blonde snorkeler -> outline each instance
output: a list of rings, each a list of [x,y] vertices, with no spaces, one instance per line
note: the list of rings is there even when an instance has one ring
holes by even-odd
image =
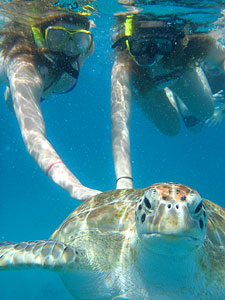
[[[60,8],[54,5],[54,1],[22,1],[14,0],[0,3],[0,13],[5,19],[5,23],[0,33],[0,45],[1,49],[0,64],[0,81],[7,86],[5,94],[5,99],[14,109],[20,128],[23,139],[28,152],[47,176],[52,179],[55,183],[68,192],[72,198],[79,200],[85,200],[101,192],[83,186],[81,183],[66,166],[46,137],[45,125],[40,106],[40,102],[54,93],[60,93],[72,90],[75,86],[78,79],[80,69],[85,59],[92,54],[94,48],[93,37],[90,31],[91,23],[86,15],[68,9]]]
[[[139,14],[123,13],[118,13],[116,17],[118,29],[113,38],[115,52],[116,56],[111,75],[111,111],[112,133],[112,146],[117,188],[133,188],[133,181],[130,154],[130,133],[129,129],[132,99],[141,108],[148,119],[158,128],[160,132],[168,136],[176,136],[180,129],[180,115],[187,128],[192,131],[199,131],[208,119],[212,118],[214,111],[214,98],[201,66],[204,61],[213,64],[225,73],[225,47],[217,42],[210,33],[200,34],[193,32],[189,33],[186,29],[186,23],[175,19],[162,20]]]

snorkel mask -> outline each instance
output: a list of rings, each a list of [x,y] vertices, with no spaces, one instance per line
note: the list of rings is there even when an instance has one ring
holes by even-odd
[[[73,44],[69,47],[72,48],[72,56],[81,55],[86,55],[91,48],[93,43],[93,37],[90,31],[81,29],[71,30],[61,26],[50,26],[45,29],[45,41],[48,49],[53,52],[62,52],[68,47],[69,43]]]
[[[93,44],[93,38],[92,34],[89,30],[79,29],[67,29],[66,26],[48,26],[43,33],[39,27],[32,27],[32,31],[35,43],[38,48],[45,48],[53,52],[64,52],[69,46],[70,52],[69,56],[86,55],[91,48]]]
[[[132,58],[138,65],[143,66],[152,66],[164,56],[169,54],[173,51],[175,46],[178,42],[181,39],[185,36],[183,31],[179,31],[174,28],[174,26],[166,26],[161,22],[156,23],[154,27],[153,21],[149,21],[150,26],[142,27],[140,26],[135,30],[133,15],[128,15],[124,24],[125,30],[125,36],[123,37],[113,44],[112,48],[117,47],[120,43],[125,41],[127,50]],[[158,25],[161,24],[161,26]]]

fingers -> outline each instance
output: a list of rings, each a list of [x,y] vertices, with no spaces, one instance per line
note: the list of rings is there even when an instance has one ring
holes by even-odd
[[[85,201],[103,192],[100,191],[91,189],[85,187],[77,189],[77,187],[76,186],[70,194],[71,197],[76,200],[81,201]]]
[[[215,102],[224,102],[225,101],[224,96],[224,92],[225,91],[221,90],[220,91],[214,94],[213,93],[213,97]]]
[[[210,127],[214,127],[218,125],[222,122],[223,116],[223,114],[221,110],[216,110],[218,111],[215,111],[212,117],[206,121],[206,124]]]

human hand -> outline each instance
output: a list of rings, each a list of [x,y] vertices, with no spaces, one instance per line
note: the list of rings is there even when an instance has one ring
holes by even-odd
[[[225,99],[224,98],[224,90],[220,90],[220,91],[214,94],[213,95],[213,99],[215,104],[218,103],[224,103]]]
[[[76,200],[81,201],[85,201],[103,192],[100,191],[91,189],[84,186],[80,186],[79,189],[76,185],[74,186],[73,186],[70,192],[70,196]]]
[[[216,108],[212,117],[207,120],[206,123],[209,127],[214,127],[218,125],[222,122],[223,116],[223,110],[220,108]]]
[[[46,173],[54,182],[60,186],[69,193],[71,197],[79,201],[85,201],[98,194],[102,192],[100,191],[88,188],[82,185],[82,184],[65,165],[61,160],[60,160],[50,164],[50,165],[47,169]]]
[[[225,100],[224,97],[224,92],[225,91],[221,90],[220,91],[214,94],[213,96],[215,107],[214,113],[212,117],[207,120],[206,123],[209,127],[214,127],[218,125],[222,122],[223,117],[224,105]],[[215,106],[220,105],[217,107]],[[221,104],[222,102],[222,106]]]

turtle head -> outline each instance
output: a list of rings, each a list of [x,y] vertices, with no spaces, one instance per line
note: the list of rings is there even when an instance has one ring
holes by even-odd
[[[184,254],[200,247],[204,243],[204,239],[207,223],[207,213],[203,202],[198,192],[184,185],[172,183],[160,183],[152,186],[147,189],[137,204],[136,211],[136,223],[139,239],[149,246],[150,246],[152,251],[163,252],[168,255]]]

